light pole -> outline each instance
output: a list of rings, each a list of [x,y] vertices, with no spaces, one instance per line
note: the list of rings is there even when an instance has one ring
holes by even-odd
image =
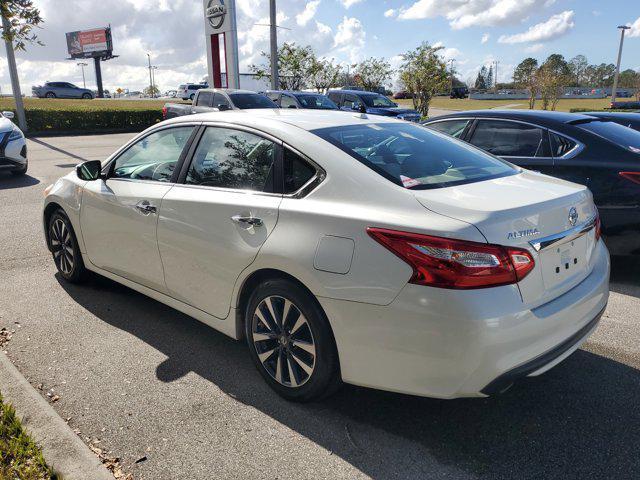
[[[151,64],[150,53],[147,53],[148,58],[148,62],[150,89],[150,93],[152,93],[153,89],[153,85],[152,68]]]
[[[621,30],[621,34],[618,54],[613,86],[611,103],[613,104],[616,99],[617,88],[619,76],[620,67],[625,31],[631,28],[631,27],[625,25],[620,26],[616,27]]]
[[[498,75],[498,67],[499,61],[497,60],[493,63],[495,63],[494,76],[494,89],[497,93]]]
[[[155,98],[155,93],[157,86],[156,88],[155,79],[155,70],[159,69],[158,68],[157,66],[153,66],[151,67],[152,71],[152,90],[151,94],[152,98]]]
[[[27,131],[27,125],[23,102],[16,65],[13,42],[6,37],[5,41],[8,65],[10,74],[13,94],[16,104],[16,109],[18,120],[18,125],[23,131]],[[3,32],[8,33],[11,27],[9,20],[4,16],[2,16],[2,22]]]
[[[453,58],[449,60],[450,64],[450,95],[452,91],[453,93],[453,83],[454,71],[454,67],[453,65],[455,61]]]
[[[271,70],[271,86],[273,90],[279,90],[279,85],[278,59],[277,30],[276,19],[277,15],[276,10],[276,0],[270,0],[270,48]]]
[[[88,66],[88,64],[83,62],[80,62],[76,64],[81,67],[82,71],[83,84],[83,88],[87,89],[86,88],[86,85],[84,67],[87,66]]]

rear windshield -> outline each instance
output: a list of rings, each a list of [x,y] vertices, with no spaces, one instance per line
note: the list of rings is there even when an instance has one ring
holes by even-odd
[[[337,105],[331,100],[327,97],[323,95],[317,94],[318,95],[310,94],[300,94],[295,96],[302,106],[307,109],[338,109]]]
[[[640,132],[628,127],[609,121],[592,121],[590,122],[577,124],[577,127],[600,136],[607,140],[635,153],[640,153]]]
[[[465,143],[440,133],[418,126],[410,124],[383,123],[323,128],[312,132],[336,146],[381,175],[393,182],[408,189],[431,189],[476,182],[513,175],[520,172],[514,166]]]
[[[396,104],[383,95],[362,95],[362,98],[365,104],[369,107],[374,107],[391,108],[396,107]]]
[[[272,108],[278,108],[274,102],[264,95],[247,93],[236,93],[234,94],[230,94],[229,96],[236,107],[240,109],[249,109]]]

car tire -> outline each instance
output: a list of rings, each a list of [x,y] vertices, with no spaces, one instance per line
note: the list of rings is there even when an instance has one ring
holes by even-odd
[[[334,393],[341,385],[337,350],[331,329],[325,314],[316,299],[300,285],[285,279],[271,279],[263,282],[256,288],[249,299],[245,313],[245,333],[251,356],[254,363],[262,376],[272,389],[287,400],[299,402],[306,402],[321,399]],[[283,322],[282,317],[286,308],[288,314]]]
[[[45,98],[56,98],[56,94],[52,92],[48,92],[45,94]]]
[[[91,99],[93,98],[91,94],[87,93],[83,93],[85,94],[82,94],[82,99]]]
[[[21,176],[25,175],[28,169],[28,162],[26,162],[24,166],[24,167],[21,168],[16,170],[12,170],[11,173],[12,175],[17,176]]]
[[[47,237],[49,248],[53,256],[54,262],[61,276],[67,281],[71,283],[79,283],[85,278],[87,273],[78,244],[76,236],[71,223],[65,213],[61,210],[57,210],[50,217],[47,229]]]

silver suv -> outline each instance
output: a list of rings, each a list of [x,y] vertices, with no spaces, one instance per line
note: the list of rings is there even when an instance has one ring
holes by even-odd
[[[41,98],[64,98],[87,99],[92,99],[96,97],[90,89],[80,88],[70,83],[64,82],[47,82],[42,86],[32,86],[32,95]]]

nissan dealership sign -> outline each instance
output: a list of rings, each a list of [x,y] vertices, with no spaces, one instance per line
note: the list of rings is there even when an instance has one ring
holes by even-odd
[[[227,7],[225,4],[224,0],[207,0],[207,4],[205,10],[205,15],[211,28],[219,33],[228,30],[229,26],[224,24],[227,17]]]

